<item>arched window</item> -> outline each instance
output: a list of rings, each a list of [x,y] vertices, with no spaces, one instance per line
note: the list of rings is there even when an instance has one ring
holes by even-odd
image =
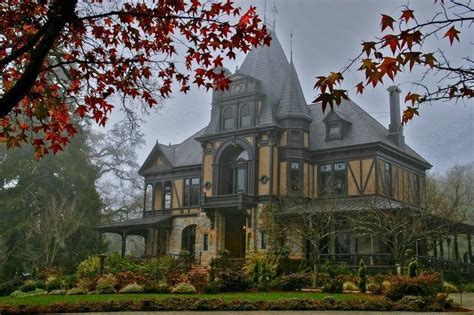
[[[186,251],[187,251],[192,255],[194,255],[195,251],[196,230],[196,225],[192,224],[194,225],[190,225],[183,229],[182,233],[181,246],[181,250]]]
[[[153,186],[150,184],[149,183],[146,187],[145,192],[145,211],[152,211],[153,209],[153,204],[152,206],[153,198]]]
[[[247,103],[246,105],[243,105],[240,109],[240,127],[246,127],[251,126],[251,118],[250,107]]]
[[[169,209],[171,208],[172,192],[171,182],[166,182],[164,186],[164,209]]]
[[[229,130],[234,128],[234,116],[233,109],[229,107],[224,110],[223,119],[223,129],[225,130]]]
[[[248,163],[249,157],[248,152],[244,150],[241,146],[238,145],[234,146],[229,146],[223,154],[219,163],[220,165],[220,169],[219,194],[228,194],[247,193],[247,181]]]

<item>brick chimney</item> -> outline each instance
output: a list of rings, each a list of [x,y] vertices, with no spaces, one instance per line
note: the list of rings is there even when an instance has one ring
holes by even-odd
[[[403,146],[404,144],[403,128],[401,124],[400,103],[400,96],[401,90],[396,86],[391,86],[386,90],[389,92],[390,104],[390,115],[389,136],[390,140],[394,142],[398,146]]]

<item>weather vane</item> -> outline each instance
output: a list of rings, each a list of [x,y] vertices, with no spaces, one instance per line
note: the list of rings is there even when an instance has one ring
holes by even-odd
[[[290,33],[290,61],[292,61],[293,49],[293,33],[291,28]]]

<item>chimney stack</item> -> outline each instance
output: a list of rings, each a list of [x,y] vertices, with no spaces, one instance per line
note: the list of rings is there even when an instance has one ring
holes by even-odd
[[[403,128],[401,124],[400,103],[400,96],[401,90],[396,86],[391,86],[386,90],[389,92],[390,102],[390,118],[389,133],[389,137],[396,145],[400,146],[404,145]]]

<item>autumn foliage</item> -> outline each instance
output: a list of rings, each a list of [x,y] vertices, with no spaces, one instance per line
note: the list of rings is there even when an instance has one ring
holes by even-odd
[[[244,11],[229,0],[211,2],[195,0],[190,1],[176,0],[134,1],[71,0],[33,1],[7,0],[0,3],[0,67],[2,75],[0,87],[0,137],[11,148],[27,142],[35,147],[37,157],[62,150],[76,131],[73,122],[75,116],[82,119],[88,117],[100,125],[105,125],[115,104],[119,104],[127,111],[136,111],[141,104],[152,108],[176,90],[184,92],[189,91],[191,83],[205,88],[225,89],[230,83],[220,68],[224,58],[234,58],[237,51],[247,52],[253,47],[270,43],[271,38],[257,15],[254,6]]]
[[[441,0],[433,3],[441,9],[432,19],[425,22],[418,21],[414,11],[407,6],[403,6],[400,17],[395,17],[385,14],[381,14],[381,37],[373,41],[362,42],[361,53],[339,72],[331,72],[328,76],[318,76],[314,87],[318,94],[314,102],[321,102],[323,111],[329,106],[339,105],[342,100],[348,98],[347,91],[341,88],[344,79],[343,74],[356,64],[360,64],[358,70],[364,74],[365,79],[355,85],[356,92],[362,94],[367,86],[377,87],[387,77],[393,81],[399,73],[419,68],[424,72],[424,77],[430,73],[442,75],[437,87],[433,88],[424,84],[422,78],[413,84],[422,89],[424,93],[420,94],[409,91],[404,98],[408,105],[404,111],[402,119],[403,123],[408,122],[415,115],[419,115],[419,105],[424,102],[440,100],[455,100],[472,98],[474,94],[474,71],[472,66],[474,62],[470,57],[465,58],[462,65],[453,65],[442,50],[432,51],[425,51],[426,42],[430,40],[448,40],[451,47],[460,41],[461,29],[464,25],[469,28],[474,21],[474,8],[470,1],[450,1],[446,4]],[[466,40],[471,40],[467,33]]]

